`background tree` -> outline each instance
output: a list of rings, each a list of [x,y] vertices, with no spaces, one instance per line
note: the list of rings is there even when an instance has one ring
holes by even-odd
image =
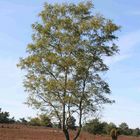
[[[114,123],[110,122],[107,126],[106,128],[106,132],[109,136],[111,131],[111,130],[117,128],[117,127]]]
[[[70,140],[69,135],[68,126],[66,122],[69,117],[74,116],[78,116],[76,117],[78,124],[78,130],[73,140],[76,140],[79,136],[81,131],[82,125],[82,120],[86,115],[93,114],[100,108],[102,104],[109,103],[113,103],[106,95],[110,94],[110,90],[108,85],[101,77],[101,73],[108,71],[108,66],[104,62],[104,58],[107,57],[112,56],[118,52],[118,49],[114,42],[117,38],[114,33],[120,28],[110,20],[106,19],[102,16],[94,14],[93,15],[94,11],[91,11],[93,7],[92,2],[85,2],[87,3],[71,4],[60,4],[62,5],[55,4],[53,5],[45,3],[43,11],[39,15],[42,21],[34,23],[32,26],[34,30],[33,38],[33,42],[27,46],[27,50],[28,56],[20,59],[19,66],[27,71],[27,73],[25,77],[24,86],[29,94],[27,102],[30,105],[47,112],[49,115],[57,118],[62,126],[63,131],[67,140]]]
[[[9,112],[6,112],[2,111],[1,107],[0,109],[0,123],[14,123],[15,121],[14,117],[12,118],[10,118],[10,116]]]
[[[38,116],[33,118],[29,118],[29,120],[28,124],[36,126],[41,126],[52,127],[52,124],[50,119],[47,115],[43,114],[42,114]]]
[[[28,121],[23,117],[24,118],[20,118],[17,122],[17,123],[24,124],[26,124],[24,125],[28,124]]]
[[[91,120],[83,126],[83,130],[93,134],[103,134],[110,135],[111,130],[117,128],[115,124],[113,123],[109,123],[109,124],[106,122],[102,122],[97,118],[92,120]]]
[[[138,128],[136,128],[131,131],[133,131],[132,134],[134,136],[139,136],[140,134],[140,129]]]
[[[132,134],[132,130],[130,129],[129,128],[128,124],[124,122],[120,124],[119,127],[120,134],[127,135],[131,135]]]
[[[83,126],[83,130],[93,134],[103,134],[104,132],[104,126],[105,126],[103,122],[102,124],[99,120],[99,119],[96,118],[96,119],[91,120]]]
[[[110,125],[106,122],[101,122],[103,130],[102,129],[102,134],[108,134],[108,125]]]
[[[132,129],[128,127],[130,126],[126,125],[128,124],[124,122],[119,125],[119,127],[118,127],[113,123],[102,122],[98,119],[97,118],[92,120],[91,120],[84,124],[83,127],[83,131],[86,131],[93,134],[102,134],[109,135],[111,136],[115,134],[117,136],[122,135],[137,136],[139,136],[140,134],[140,129],[138,128]],[[117,135],[115,133],[117,132]]]
[[[35,118],[29,118],[29,120],[28,124],[30,125],[37,126],[41,126],[41,123],[39,118],[37,117],[33,117]]]

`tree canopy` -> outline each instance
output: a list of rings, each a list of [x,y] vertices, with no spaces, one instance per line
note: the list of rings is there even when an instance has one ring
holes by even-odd
[[[24,84],[25,89],[29,94],[27,101],[28,104],[36,108],[47,112],[51,116],[57,118],[62,126],[63,131],[67,140],[69,140],[69,135],[67,119],[74,115],[76,117],[78,124],[78,130],[73,140],[76,140],[80,134],[82,123],[84,116],[91,114],[93,115],[103,104],[108,103],[112,103],[112,100],[109,99],[107,95],[111,93],[108,83],[101,78],[101,73],[108,71],[108,66],[104,62],[105,57],[109,57],[112,56],[118,52],[118,48],[114,42],[117,38],[115,33],[120,27],[115,24],[110,20],[105,18],[99,14],[95,14],[93,10],[93,3],[89,1],[85,3],[73,4],[51,4],[45,3],[44,8],[40,13],[39,16],[41,20],[33,24],[32,27],[34,32],[32,36],[33,42],[27,46],[27,52],[28,56],[21,58],[18,65],[21,69],[25,69],[27,73],[25,77]]]

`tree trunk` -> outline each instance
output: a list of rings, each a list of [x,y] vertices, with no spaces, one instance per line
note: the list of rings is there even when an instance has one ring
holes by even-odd
[[[79,116],[80,114],[79,119],[79,126],[78,131],[73,140],[77,140],[77,139],[79,136],[81,132],[82,124],[81,120],[82,122],[82,108],[81,110],[82,100],[80,103],[79,109],[80,107],[80,112]]]
[[[82,106],[83,96],[82,96],[80,101],[79,108],[80,113],[79,114],[79,127],[78,131],[73,140],[77,140],[77,139],[80,135],[82,127]],[[84,96],[85,86],[85,79],[83,82],[83,92],[82,90]]]
[[[62,123],[63,131],[63,132],[65,136],[66,140],[70,140],[68,129],[66,127],[66,110],[65,106],[66,107],[65,100],[67,85],[67,70],[66,68],[65,75],[65,84],[64,93],[63,98],[64,96],[63,109],[63,123],[62,121],[63,125]]]
[[[69,133],[67,129],[66,129],[64,130],[63,130],[65,137],[66,140],[70,140]]]
[[[65,136],[66,140],[70,140],[69,133],[66,127],[65,122],[66,121],[65,114],[65,104],[63,104],[63,126],[62,124],[63,128],[63,132]]]

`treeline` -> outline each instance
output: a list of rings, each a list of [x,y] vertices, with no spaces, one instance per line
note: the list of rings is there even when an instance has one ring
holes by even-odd
[[[10,124],[14,123],[27,125],[40,126],[52,127],[51,119],[46,115],[44,114],[38,115],[37,117],[31,118],[31,117],[27,119],[23,118],[18,119],[20,120],[15,120],[15,119],[14,117],[10,118],[10,116],[9,112],[2,111],[1,107],[0,110],[0,123],[6,123]]]
[[[90,120],[87,124],[86,122],[83,126],[83,131],[87,131],[88,132],[97,135],[95,134],[106,135],[110,135],[111,130],[113,129],[117,129],[117,130],[120,136],[121,135],[135,136],[139,136],[140,134],[140,129],[138,128],[133,129],[129,128],[128,124],[124,122],[119,125],[118,127],[113,123],[102,122],[98,119],[92,119],[94,120]]]
[[[2,111],[1,107],[0,110],[0,123],[15,123],[15,121],[14,117],[10,118],[10,116],[9,112],[6,112]]]
[[[119,134],[120,135],[137,136],[139,136],[140,134],[140,129],[138,128],[133,129],[129,128],[128,124],[124,122],[119,125],[118,127],[113,123],[102,122],[98,119],[94,119],[87,122],[88,123],[83,124],[83,126],[82,130],[97,135],[95,134],[104,135],[110,135],[111,130],[116,128]],[[15,118],[14,117],[10,118],[10,116],[9,112],[5,112],[0,109],[0,123],[6,123],[10,124],[12,123],[28,125],[36,126],[53,127],[57,128],[61,128],[61,124],[59,123],[52,123],[51,117],[50,119],[46,114],[41,114],[35,117],[31,117],[27,119],[23,118],[18,119],[20,120],[15,120]],[[71,129],[75,130],[76,128],[76,119],[73,117],[72,117],[68,119],[67,122],[69,129]]]
[[[10,118],[10,116],[9,112],[5,112],[0,109],[0,123],[4,123],[13,124],[11,123],[17,124],[21,124],[35,126],[53,127],[54,128],[59,128],[63,127],[61,125],[63,124],[57,123],[52,123],[52,121],[46,114],[42,114],[38,115],[35,117],[29,117],[28,119],[22,118],[18,119],[20,120],[15,120],[15,118],[14,117]],[[72,116],[68,118],[67,121],[67,126],[69,129],[76,130],[76,123],[75,125],[76,119]]]

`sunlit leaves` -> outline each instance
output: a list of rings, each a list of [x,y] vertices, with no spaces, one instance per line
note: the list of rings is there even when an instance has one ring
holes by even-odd
[[[108,66],[104,62],[104,58],[115,55],[118,51],[118,47],[114,43],[117,38],[115,33],[120,27],[115,24],[111,21],[98,14],[93,14],[93,6],[92,2],[85,2],[87,3],[71,4],[55,4],[53,5],[45,3],[43,11],[38,14],[42,21],[37,22],[32,25],[33,30],[33,34],[32,36],[33,42],[27,46],[27,50],[28,56],[20,59],[20,63],[18,65],[21,69],[25,69],[27,72],[25,79],[24,84],[26,90],[29,94],[28,103],[33,106],[37,108],[46,107],[47,112],[52,115],[53,114],[60,121],[62,121],[62,118],[67,118],[74,113],[78,115],[81,120],[83,115],[97,111],[102,104],[109,103],[113,102],[105,95],[110,93],[109,85],[102,79],[100,74],[108,70]],[[65,109],[63,113],[61,109]]]

